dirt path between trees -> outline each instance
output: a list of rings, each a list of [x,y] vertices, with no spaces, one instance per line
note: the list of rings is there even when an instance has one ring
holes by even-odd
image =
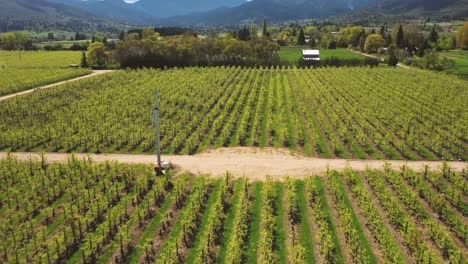
[[[376,56],[372,55],[357,51],[349,49],[349,51],[353,52],[354,53],[360,54],[367,57],[378,59],[378,60],[383,62],[384,60],[383,58]],[[397,66],[405,69],[412,69],[408,66],[404,65],[400,63],[398,63]]]
[[[112,72],[115,70],[92,70],[94,71],[90,74],[75,78],[59,82],[44,86],[35,88],[28,90],[0,97],[0,102],[13,98],[24,95],[32,93],[38,91],[55,87],[56,86],[63,84],[80,80],[92,77],[110,72]]]
[[[170,161],[183,171],[187,171],[197,174],[210,174],[213,176],[222,176],[228,171],[237,177],[246,176],[254,180],[263,180],[268,175],[274,178],[281,178],[288,176],[299,178],[315,175],[323,175],[327,168],[341,170],[349,166],[355,170],[361,171],[365,170],[367,166],[377,169],[381,169],[384,165],[386,161],[378,160],[357,160],[327,159],[307,157],[282,149],[266,148],[239,147],[235,148],[226,148],[211,150],[192,156],[184,155],[163,155],[162,159],[165,161]],[[153,164],[156,159],[155,155],[115,154],[75,154],[79,159],[88,156],[97,162],[111,161],[114,160],[123,163],[127,163],[136,164],[140,163],[147,164]],[[420,170],[427,164],[431,170],[437,170],[441,166],[442,162],[438,161],[388,161],[394,168],[398,168],[404,165],[416,170]],[[66,162],[70,154],[62,153],[46,153],[48,162]],[[39,159],[39,154],[35,153],[11,153],[20,160],[28,160],[31,158]],[[468,162],[449,162],[449,166],[454,170],[459,171],[468,168]],[[7,154],[1,151],[0,158],[4,158]]]

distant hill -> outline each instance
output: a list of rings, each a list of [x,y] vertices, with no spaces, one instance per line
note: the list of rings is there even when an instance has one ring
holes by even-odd
[[[317,18],[345,15],[352,13],[360,14],[361,10],[369,13],[404,16],[426,16],[439,17],[443,16],[464,17],[468,17],[468,0],[253,0],[237,7],[216,9],[211,11],[175,17],[164,20],[160,23],[176,25],[218,25],[235,24],[255,22],[260,22],[264,17],[274,22],[293,20]]]
[[[171,24],[192,25],[217,25],[234,24],[255,22],[259,22],[266,17],[269,21],[276,22],[288,20],[306,19],[315,18],[320,18],[345,14],[359,8],[367,6],[373,0],[254,0],[245,3],[237,7],[229,8],[222,8],[203,13],[193,14],[185,16],[174,17],[163,21],[163,23]]]
[[[58,23],[62,27],[82,27],[86,24],[90,24],[107,27],[117,23],[129,23],[133,25],[143,25],[152,26],[156,25],[187,26],[237,25],[247,23],[260,23],[263,18],[267,18],[270,22],[335,17],[353,16],[358,18],[364,15],[374,15],[382,17],[393,16],[432,17],[448,16],[458,18],[468,18],[468,0],[254,0],[250,1],[238,0],[141,0],[133,4],[129,4],[123,0],[0,0],[0,30],[12,29],[31,28],[38,22]]]
[[[85,0],[87,1],[79,0],[47,0],[49,1],[64,4],[75,8],[79,8],[89,13],[93,14],[97,16],[109,18],[118,21],[123,21],[135,24],[151,24],[154,18],[154,15],[138,6],[133,4],[130,4],[122,0]]]
[[[379,0],[375,5],[370,8],[383,12],[391,14],[403,15],[410,16],[444,16],[463,17],[468,18],[468,0]]]
[[[18,20],[23,19],[53,20],[65,20],[73,17],[78,18],[98,18],[85,11],[65,5],[44,0],[0,0],[0,18],[4,19],[9,18],[14,18]]]
[[[235,7],[240,5],[246,2],[246,0],[141,0],[132,5],[142,10],[143,10],[154,17],[159,18],[165,18],[180,15],[184,15],[192,13],[200,12],[204,12],[223,7]]]
[[[108,19],[94,15],[82,9],[59,3],[52,2],[45,0],[0,0],[0,32],[15,30],[35,29],[39,30],[46,29],[53,27],[59,29],[71,31],[82,31],[93,28],[96,30],[100,29],[113,31],[120,27],[118,24]]]

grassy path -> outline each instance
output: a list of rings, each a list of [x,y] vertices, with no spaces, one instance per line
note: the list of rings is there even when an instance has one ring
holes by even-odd
[[[260,214],[262,203],[262,192],[263,182],[257,182],[253,184],[253,193],[252,214],[251,223],[249,233],[249,242],[247,254],[247,263],[257,263],[257,250],[260,234]]]

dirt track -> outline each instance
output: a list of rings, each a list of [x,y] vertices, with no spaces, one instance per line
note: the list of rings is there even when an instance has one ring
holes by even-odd
[[[75,78],[48,85],[20,92],[0,97],[0,102],[3,101],[20,96],[35,92],[37,91],[46,89],[54,87],[63,84],[76,81],[79,80],[89,78],[98,75],[104,74],[110,72],[114,71],[112,70],[95,70],[90,74]]]
[[[262,149],[256,148],[227,148],[223,149],[209,150],[203,153],[192,156],[180,155],[167,155],[163,156],[163,160],[170,161],[184,171],[189,171],[196,174],[210,174],[214,176],[222,176],[228,171],[238,177],[247,176],[250,178],[259,180],[263,179],[268,175],[275,177],[289,176],[299,178],[306,177],[312,175],[321,175],[325,172],[327,168],[340,170],[349,165],[356,170],[364,170],[368,166],[372,168],[382,168],[386,161],[374,160],[354,160],[330,159],[323,159],[307,157],[292,153],[286,150],[267,148]],[[94,161],[101,162],[109,160],[115,160],[124,163],[140,163],[151,164],[155,162],[155,155],[113,154],[77,154],[76,156],[80,158],[89,155]],[[440,166],[442,162],[416,161],[388,161],[395,168],[405,165],[417,170],[421,170],[424,165],[428,165],[432,170],[437,170]],[[61,162],[66,161],[70,154],[48,153],[47,158],[49,162]],[[38,159],[39,155],[34,153],[13,153],[14,156],[21,160],[27,160],[31,157]],[[450,162],[449,165],[455,170],[460,171],[467,167],[468,163],[464,162]],[[6,157],[6,153],[0,153],[0,158]]]
[[[349,49],[352,52],[363,55],[364,56],[377,59],[383,62],[384,60],[385,59],[372,55],[357,51]],[[412,69],[408,66],[404,65],[400,63],[398,63],[397,66],[405,69]]]

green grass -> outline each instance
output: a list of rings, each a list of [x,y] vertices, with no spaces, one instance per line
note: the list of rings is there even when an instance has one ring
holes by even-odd
[[[283,184],[280,182],[276,182],[275,187],[277,195],[277,201],[279,201],[278,206],[276,212],[276,239],[275,243],[277,247],[278,251],[278,256],[281,263],[288,263],[287,259],[286,246],[286,235],[284,221],[285,214],[283,205]]]
[[[197,253],[201,251],[201,241],[202,237],[204,234],[210,217],[209,213],[216,200],[215,200],[219,192],[222,191],[221,186],[221,180],[217,180],[214,184],[214,187],[208,200],[206,204],[205,212],[204,213],[201,220],[199,229],[197,233],[196,237],[192,246],[189,250],[189,253],[185,262],[186,263],[194,263]]]
[[[446,57],[449,59],[453,60],[455,63],[455,67],[451,69],[448,69],[443,72],[445,72],[456,75],[465,79],[468,79],[468,51],[458,50],[453,50],[449,51],[445,51],[440,53],[441,57]]]
[[[297,63],[302,57],[302,49],[313,49],[306,46],[302,47],[296,46],[288,46],[286,47],[281,47],[279,54],[280,58],[283,63]],[[333,57],[333,56],[338,58],[345,59],[361,59],[365,58],[363,55],[357,54],[343,48],[332,50],[324,49],[320,49],[320,59],[327,59]]]
[[[235,185],[233,197],[227,214],[225,220],[224,225],[224,229],[222,238],[218,254],[217,263],[224,263],[225,261],[227,250],[227,246],[232,233],[235,214],[237,203],[238,205],[240,191],[244,184],[244,180],[238,180]]]
[[[333,242],[335,246],[335,252],[336,263],[343,264],[344,264],[344,259],[342,250],[342,246],[338,238],[335,224],[334,224],[330,206],[329,206],[324,190],[323,184],[321,179],[318,175],[314,179],[317,184],[319,191],[321,202],[322,207],[321,209],[325,216],[326,217],[329,229]]]
[[[249,233],[249,244],[247,254],[247,263],[257,263],[257,251],[259,240],[260,232],[259,234],[260,228],[260,214],[262,203],[262,192],[263,182],[257,182],[253,184],[254,188],[253,195],[254,199],[252,205],[252,216],[250,228]]]
[[[300,232],[299,236],[305,249],[305,257],[306,263],[314,264],[316,261],[314,251],[314,246],[313,237],[311,233],[309,228],[311,224],[308,216],[307,207],[307,203],[305,195],[305,189],[303,181],[296,181],[297,194],[298,200],[298,204],[300,212]]]
[[[364,232],[350,201],[347,193],[342,181],[340,179],[337,172],[332,172],[331,178],[332,177],[336,177],[339,185],[340,194],[341,193],[343,198],[344,204],[351,214],[351,218],[353,226],[357,230],[359,238],[365,251],[366,257],[369,262],[374,264],[378,263],[377,259],[368,240],[365,235]]]
[[[80,51],[22,51],[20,54],[16,51],[0,51],[0,68],[68,68],[70,64],[80,64],[81,60],[82,52]]]
[[[156,231],[170,205],[171,205],[175,197],[175,193],[171,192],[164,201],[163,203],[154,216],[149,224],[144,231],[137,244],[135,247],[135,251],[129,256],[127,263],[137,263],[138,260],[143,251],[145,243]],[[109,259],[101,258],[102,262],[99,263],[104,263]]]

